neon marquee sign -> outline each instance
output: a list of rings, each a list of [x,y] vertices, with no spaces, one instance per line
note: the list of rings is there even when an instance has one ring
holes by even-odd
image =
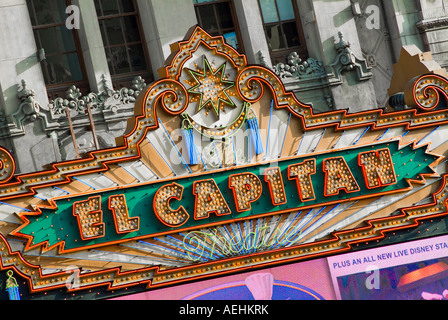
[[[68,288],[69,292],[102,286],[111,290],[144,284],[153,288],[241,271],[348,251],[354,245],[384,238],[386,233],[417,226],[419,221],[447,215],[448,177],[444,166],[437,166],[438,176],[433,169],[441,160],[446,148],[418,142],[448,124],[448,112],[438,106],[440,98],[448,98],[448,80],[436,75],[424,75],[405,84],[406,110],[390,112],[380,109],[354,113],[343,110],[315,113],[312,107],[299,101],[292,92],[288,92],[273,71],[261,66],[248,65],[245,57],[226,44],[222,37],[212,37],[198,27],[192,29],[186,38],[173,47],[172,59],[160,70],[160,80],[148,86],[135,103],[135,116],[129,121],[126,131],[117,141],[117,147],[88,152],[83,158],[51,164],[47,170],[14,176],[14,159],[0,147],[0,197],[1,201],[26,210],[17,212],[20,224],[8,223],[0,235],[2,247],[1,269],[12,269],[28,281],[31,291],[36,292],[67,287],[67,279],[77,277],[79,286]],[[195,155],[194,135],[221,144],[221,155],[228,149],[225,144],[249,127],[251,132],[268,129],[269,106],[291,122],[286,131],[284,152],[277,162],[260,162],[261,148],[242,166],[227,164],[221,170],[190,157]],[[231,235],[227,240],[217,238],[221,252],[230,254],[215,260],[208,258],[209,251],[201,253],[201,243],[190,251],[192,257],[202,257],[199,263],[177,264],[178,253],[171,256],[176,264],[166,264],[157,259],[171,249],[155,239],[175,238],[182,243],[182,236],[206,238],[214,244],[209,233],[229,225],[243,225],[261,223],[258,244],[251,242],[255,237],[250,229],[244,236],[246,245],[233,246]],[[304,210],[333,209],[341,204],[334,220],[325,221],[324,232],[304,230],[304,241],[295,242],[294,232],[282,238],[289,246],[272,248],[270,239],[281,239],[274,234],[268,235],[265,221],[283,222]],[[146,139],[156,137],[166,126],[169,130],[188,129],[190,147],[185,154],[184,141],[166,139],[189,163],[190,172],[174,176]],[[161,246],[160,252],[138,251],[144,263],[131,265],[122,260],[110,261],[96,269],[91,268],[90,249],[102,247],[103,251],[115,257],[130,252],[134,257],[144,239]],[[157,172],[160,179],[137,183],[120,166],[140,161]],[[326,132],[318,149],[300,157],[294,153],[308,134],[321,131]],[[86,176],[100,176],[100,172],[115,182],[117,186],[93,190],[76,184]],[[358,131],[364,132],[356,146],[336,149],[331,141]],[[369,212],[369,205],[384,196],[386,200],[394,199],[398,211],[387,207],[379,214]],[[37,194],[53,187],[71,191],[69,196],[37,198]],[[47,273],[54,265],[68,262],[83,269],[82,273],[59,271]],[[354,202],[362,205],[369,213],[353,217],[352,211],[346,211]],[[433,202],[409,207],[415,202],[412,195],[421,192]],[[27,244],[19,251],[9,245],[9,237],[19,238]],[[45,260],[32,255],[40,251]],[[185,245],[193,245],[185,238]],[[29,261],[40,261],[38,266]]]
[[[229,169],[126,188],[109,190],[70,197],[57,198],[50,201],[51,206],[41,208],[36,212],[27,214],[26,222],[13,234],[28,238],[27,249],[43,245],[47,249],[59,246],[60,253],[107,245],[132,239],[144,238],[227,223],[232,221],[287,212],[405,191],[411,188],[410,181],[419,181],[424,176],[435,174],[431,167],[438,161],[439,157],[428,154],[425,147],[416,149],[411,145],[400,147],[398,140],[387,143],[383,143],[313,155],[313,157],[296,157],[275,162]]]

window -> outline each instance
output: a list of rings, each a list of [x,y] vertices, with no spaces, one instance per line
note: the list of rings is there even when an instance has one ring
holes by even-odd
[[[109,68],[113,80],[114,88],[129,87],[134,76],[141,76],[150,82],[154,80],[147,55],[146,49],[142,41],[142,34],[139,16],[136,4],[134,0],[95,0],[95,7],[96,9]]]
[[[42,62],[42,69],[50,100],[60,96],[65,97],[66,92],[70,86],[75,85],[84,92],[90,91],[84,67],[78,36],[75,29],[69,30],[65,24],[68,16],[65,12],[68,5],[70,5],[69,0],[27,0],[27,3],[36,42],[38,49],[44,49],[47,58]]]
[[[230,46],[231,45],[239,51],[243,53],[243,48],[234,7],[232,1],[228,0],[193,0],[195,7],[196,15],[200,26],[211,35],[214,36],[222,35]]]
[[[259,0],[260,9],[262,14],[265,32],[271,53],[271,56],[273,64],[281,63],[285,63],[288,56],[291,52],[297,52],[302,59],[307,58],[307,51],[296,2],[291,0]]]

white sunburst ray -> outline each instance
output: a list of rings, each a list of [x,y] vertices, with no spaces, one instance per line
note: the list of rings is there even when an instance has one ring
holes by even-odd
[[[180,266],[179,260],[156,257],[136,255],[137,254],[121,253],[113,252],[97,249],[92,249],[83,251],[60,254],[56,252],[57,248],[43,253],[38,250],[30,250],[22,255],[29,257],[43,257],[61,260],[72,259],[88,261],[97,261],[115,263],[124,263],[138,265],[148,265],[152,266],[161,264],[173,266]]]
[[[291,112],[289,115],[289,117],[286,126],[284,130],[283,138],[280,150],[278,154],[278,158],[280,158],[282,154],[284,149],[287,136],[291,120],[292,114]]]
[[[394,128],[389,128],[376,140],[378,141],[382,141],[394,139],[394,138],[402,136],[405,132],[406,131],[402,128],[404,127],[392,127]]]
[[[217,235],[217,229],[202,229],[199,233],[195,231],[187,234],[180,233],[178,234],[184,238],[182,242],[184,249],[190,253],[199,257],[204,260],[215,260],[221,258],[225,258],[226,254],[222,252],[222,248],[225,246],[225,242],[222,241],[220,236]],[[180,242],[179,238],[176,240]],[[194,244],[195,242],[196,246]]]
[[[220,252],[226,257],[231,255],[232,249],[234,247],[236,247],[240,250],[236,251],[240,254],[241,250],[235,242],[229,231],[225,225],[221,226],[219,226],[214,229],[216,231],[215,236],[219,239],[217,243],[220,249]]]
[[[263,240],[263,250],[270,250],[274,248],[277,244],[283,235],[286,230],[294,223],[294,221],[291,217],[295,214],[291,214],[282,222],[284,223],[280,224],[282,218],[279,214],[278,218],[275,223],[275,227],[273,226],[274,227],[269,226],[268,228],[269,232],[269,238]],[[295,218],[297,218],[300,214],[296,213]],[[272,228],[274,228],[273,232],[271,232]]]
[[[249,254],[253,253],[257,251],[256,240],[256,228],[254,231],[255,226],[254,225],[254,219],[249,220],[251,221],[244,221],[245,238],[246,250],[247,248]],[[256,219],[258,224],[258,219]]]
[[[315,209],[313,208],[314,209],[310,209],[308,213],[301,219],[300,220],[298,224],[296,225],[295,226],[292,231],[287,234],[294,236],[301,231],[304,226],[313,218],[313,215],[312,215]],[[284,239],[283,242],[287,240],[285,239]],[[321,209],[322,211],[322,208]]]
[[[265,224],[265,236],[262,237],[262,242],[260,247],[264,250],[268,247],[272,246],[272,244],[275,240],[276,235],[278,234],[278,230],[277,228],[281,220],[281,215],[274,215],[276,216],[272,216],[269,225]]]
[[[197,261],[201,260],[204,262],[208,261],[207,260],[198,255],[194,252],[190,250],[184,250],[180,251],[173,248],[168,248],[165,246],[153,243],[151,243],[143,241],[138,241],[141,243],[151,248],[151,250],[155,253],[161,254],[164,255],[170,255],[178,260],[180,258],[186,261],[189,261],[193,260]],[[191,258],[194,257],[194,259]]]
[[[259,222],[260,219],[256,219],[257,223],[257,225],[255,225],[254,221],[256,220],[252,219],[250,221],[249,235],[245,235],[247,236],[245,237],[250,236],[250,248],[249,253],[253,253],[257,252],[257,229]]]
[[[308,219],[313,211],[315,210],[311,209],[305,218],[303,219],[296,225],[294,227],[290,226],[285,231],[279,239],[281,241],[278,241],[275,247],[276,248],[287,247],[291,240],[289,239],[300,236],[301,232],[301,231],[307,223]]]
[[[236,248],[233,253],[237,253],[239,254],[243,252],[243,249],[242,244],[237,237],[238,236],[232,224],[229,224],[228,226],[232,229],[233,235],[233,237],[231,233],[227,227],[227,225],[225,225],[221,226],[223,227],[219,229],[222,234],[227,234],[227,239],[228,239],[231,246]],[[226,232],[222,232],[223,229]],[[237,242],[234,241],[237,240]]]
[[[266,218],[261,219],[261,218],[257,219],[254,219],[250,220],[250,226],[251,227],[244,228],[246,229],[245,233],[246,241],[249,240],[248,247],[249,248],[248,253],[250,254],[258,251],[259,247],[260,247],[260,243],[263,239],[261,235],[261,231],[259,230],[263,230],[266,228],[260,227],[260,223],[263,225],[261,226],[265,225],[265,220]],[[254,222],[256,220],[256,224],[255,226]],[[245,221],[245,224],[249,222]]]
[[[165,237],[164,235],[164,239],[173,246],[179,249],[182,249],[190,253],[195,253],[187,247],[194,247],[190,244],[192,243],[186,243],[185,239],[189,239],[188,236],[184,236],[184,239],[182,240],[176,238],[170,235],[166,235]],[[203,242],[203,246],[205,249],[206,245],[206,240],[202,238],[201,239]],[[182,236],[184,235],[180,234],[178,235]],[[200,238],[197,236],[196,236],[196,237]]]
[[[361,138],[365,135],[370,128],[369,126],[366,130],[366,128],[354,129],[346,131],[343,131],[335,145],[334,144],[333,149],[338,149],[346,147],[349,147],[357,144]]]
[[[234,222],[236,223],[231,223],[230,226],[232,230],[238,241],[238,244],[244,255],[245,254],[247,253],[247,251],[244,244],[244,240],[243,233],[238,222]]]
[[[136,179],[138,183],[146,182],[160,179],[160,177],[146,164],[142,161],[138,160],[136,161],[125,163],[118,163],[117,165],[120,167],[124,170],[135,179]]]
[[[257,219],[257,223],[255,227],[254,242],[254,248],[258,248],[260,241],[261,238],[262,240],[261,234],[260,236],[261,232],[260,230],[264,230],[262,229],[265,224],[265,219],[267,218],[263,218],[261,219]],[[260,222],[261,224],[262,227],[260,227]]]
[[[253,219],[249,221],[244,221],[244,228],[241,228],[241,225],[238,223],[233,224],[231,227],[235,237],[231,238],[234,244],[238,244],[238,252],[246,254],[250,254],[258,251],[260,247],[260,240],[263,241],[263,236],[259,237],[260,223],[261,219],[256,219],[258,225],[254,226],[253,223]],[[236,236],[237,243],[234,242]],[[265,218],[262,219],[265,221]]]
[[[277,220],[275,216],[270,218],[271,219],[269,223],[266,221],[266,217],[257,220],[257,224],[255,232],[255,237],[254,246],[253,246],[256,252],[260,251],[265,250],[266,246],[266,243],[269,242],[271,237],[272,237],[272,233],[270,231],[279,220]],[[267,239],[266,235],[268,234],[270,235]],[[261,227],[260,225],[261,222]]]
[[[337,216],[342,212],[348,209],[357,203],[359,201],[354,201],[356,202],[348,203],[346,208],[343,204],[339,204],[332,208],[309,226],[306,229],[302,230],[296,238],[290,241],[290,245],[292,245],[296,243],[321,226]]]
[[[306,227],[306,225],[322,212],[327,207],[323,207],[316,211],[318,212],[314,213],[315,209],[311,209],[305,217],[301,220],[299,224],[295,226],[293,230],[291,231],[286,235],[284,237],[281,243],[280,242],[280,246],[288,247],[292,245],[292,243],[297,242],[298,237],[301,237],[302,231],[302,229]],[[291,240],[295,238],[295,240]]]
[[[241,253],[245,253],[242,237],[241,230],[238,224],[236,223],[231,223],[227,225],[223,225],[222,227],[225,231],[225,233],[223,233],[221,228],[220,231],[222,234],[227,234],[227,240],[229,240],[232,246],[237,248],[236,252]],[[228,231],[230,227],[231,231]]]
[[[237,222],[238,228],[238,230],[240,234],[242,247],[244,249],[244,253],[247,254],[248,254],[251,252],[251,248],[248,242],[249,238],[248,237],[252,234],[248,233],[247,225],[247,221],[246,220],[238,223]]]
[[[249,221],[245,220],[244,223],[244,234],[245,244],[249,254],[252,253],[252,220]]]
[[[355,202],[350,202],[343,204],[339,204],[330,210],[324,215],[309,227],[305,231],[301,233],[301,238],[305,237],[307,235],[316,229],[327,223],[339,215],[343,212],[349,209],[357,203],[359,202],[357,201],[353,201]],[[318,238],[313,238],[312,242],[313,241],[314,241]],[[301,239],[296,239],[299,240]]]
[[[160,123],[162,128],[165,135],[168,139],[172,146],[173,146],[177,153],[177,155],[185,168],[185,170],[186,168],[191,175],[192,171],[191,169],[184,158],[178,147],[177,147],[170,134],[167,130],[162,121],[158,117],[158,122]]]
[[[391,203],[396,202],[408,197],[424,188],[434,184],[441,181],[444,178],[437,178],[430,182],[427,178],[427,184],[419,188],[415,188],[411,191],[404,194],[386,196],[382,196],[371,203],[363,207],[352,214],[345,219],[334,225],[324,230],[317,235],[307,241],[307,242],[311,242],[316,239],[320,238],[329,234],[335,230],[343,230],[347,226],[353,223],[364,219],[387,206]]]
[[[167,133],[165,128],[162,126],[155,130],[148,132],[145,138],[154,149],[159,156],[163,161],[170,169],[175,176],[183,176],[189,174],[191,170],[186,162],[177,146],[174,142],[171,136]],[[176,135],[177,130],[171,134]]]
[[[22,224],[22,223],[18,217],[17,213],[20,212],[29,212],[32,210],[25,208],[21,207],[4,202],[0,201],[0,221],[3,222],[10,224],[18,225],[18,226]]]
[[[266,228],[266,218],[262,218],[264,219],[257,219],[257,223],[253,232],[253,237],[251,234],[251,241],[250,248],[249,252],[252,253],[252,249],[255,252],[259,251],[260,246],[260,242],[262,245],[263,240],[263,236],[262,232],[267,229]],[[261,222],[261,227],[260,225]]]
[[[418,147],[423,145],[429,143],[428,150],[431,151],[435,149],[448,141],[448,126],[439,126],[433,130],[424,137],[417,142],[416,145]]]
[[[99,249],[95,249],[90,251],[91,255],[92,254],[104,255],[104,261],[137,264],[141,264],[154,266],[155,265],[163,264],[177,267],[181,265],[186,265],[177,259],[173,259],[162,257],[154,257],[138,255],[134,254],[122,253],[111,253],[107,251],[97,250]]]
[[[242,243],[244,250],[245,248],[245,253],[249,254],[252,253],[252,239],[251,241],[252,235],[252,231],[250,227],[248,228],[247,224],[251,222],[246,220],[243,222],[244,228],[242,228],[240,224],[239,225],[238,223],[242,238]]]
[[[283,110],[274,110],[272,101],[270,112],[269,120],[268,129],[266,136],[265,156],[264,159],[265,161],[277,159],[280,157],[283,150],[292,114]]]
[[[432,203],[433,198],[432,194],[431,196],[429,196],[421,200],[414,204],[416,205],[413,206],[419,206],[424,204],[428,204]]]
[[[151,248],[151,250],[155,253],[166,255],[171,255],[177,257],[185,257],[185,253],[186,252],[177,250],[174,248],[175,246],[168,242],[158,238],[157,238],[152,239],[164,245],[162,245],[157,243],[149,242],[142,240],[138,240],[140,241],[138,242]],[[168,245],[169,247],[165,246]]]
[[[312,238],[307,241],[308,243],[311,242],[315,241],[315,239],[317,239],[329,234],[332,232],[336,230],[343,230],[344,227],[356,221],[352,218],[359,216],[361,213],[363,217],[364,216],[367,216],[373,213],[371,211],[363,214],[369,207],[373,207],[375,203],[380,201],[383,200],[384,196],[383,196],[378,199],[356,211],[348,217],[347,216],[344,220],[339,222],[324,230]]]
[[[36,192],[35,197],[44,200],[46,200],[70,194],[68,191],[59,188],[52,186],[54,187],[49,187],[41,188],[37,189]]]
[[[280,248],[284,240],[281,240],[289,229],[294,227],[294,223],[295,223],[302,212],[303,211],[301,211],[290,214],[288,217],[280,228],[280,234],[276,241],[271,247],[270,249],[275,249]]]
[[[262,219],[258,219],[257,224],[256,234],[254,243],[255,243],[252,247],[256,251],[264,250],[264,251],[279,247],[283,237],[288,230],[292,227],[297,218],[301,214],[302,210],[298,212],[292,213],[286,219],[282,221],[282,216],[278,215],[271,218],[269,225],[263,219],[263,227],[259,229],[259,224]],[[257,231],[261,229],[262,230],[260,233]]]
[[[314,152],[322,139],[326,131],[326,129],[320,129],[316,130],[310,131],[305,131],[302,136],[302,138],[299,144],[299,146],[296,152],[296,155],[303,155]]]
[[[431,141],[430,137],[435,135],[435,134],[441,127],[442,126],[438,126],[429,133],[427,134],[416,143],[417,146],[421,144],[428,143],[424,140],[429,140]]]
[[[182,252],[169,248],[164,247],[159,245],[147,242],[143,240],[137,240],[139,241],[135,242],[120,244],[121,247],[131,248],[132,249],[142,251],[149,254],[158,254],[160,255],[172,257],[174,259],[185,259],[185,254]]]
[[[226,256],[222,251],[222,249],[225,244],[220,238],[217,234],[216,229],[202,229],[203,235],[206,235],[206,237],[200,237],[202,240],[204,244],[204,249],[206,250],[209,257],[209,260],[215,260],[221,258],[225,258]]]

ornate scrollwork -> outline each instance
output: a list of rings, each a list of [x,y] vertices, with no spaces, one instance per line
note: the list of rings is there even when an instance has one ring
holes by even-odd
[[[133,79],[132,84],[130,88],[125,87],[118,90],[113,91],[108,88],[106,83],[104,80],[104,84],[105,90],[101,93],[106,97],[102,109],[106,110],[110,110],[116,112],[119,104],[127,104],[134,103],[139,95],[146,86],[146,81],[140,76],[138,76]]]
[[[174,80],[166,79],[154,83],[147,91],[144,97],[141,109],[136,110],[136,118],[128,122],[128,127],[124,136],[126,138],[127,144],[132,148],[136,146],[134,145],[143,139],[147,130],[158,126],[157,109],[159,102],[165,111],[173,115],[178,115],[185,111],[188,105],[189,101],[187,90],[182,84]]]
[[[263,84],[267,85],[272,91],[274,100],[277,108],[289,108],[291,112],[304,117],[311,112],[311,107],[298,101],[294,94],[290,92],[287,93],[281,81],[274,72],[267,69],[255,66],[247,68],[239,74],[237,81],[238,94],[245,100],[250,103],[255,103],[259,101],[263,95],[264,91]]]
[[[439,106],[441,95],[445,97],[448,102],[448,82],[446,79],[436,75],[430,74],[432,75],[426,75],[418,78],[414,78],[411,82],[411,86],[406,89],[404,95],[406,104],[410,107],[416,107],[426,111],[432,110]]]
[[[15,162],[11,154],[5,149],[1,147],[0,148],[0,184],[6,183],[7,182],[11,179],[14,174],[15,170]]]
[[[96,109],[103,103],[104,103],[105,99],[103,95],[94,93],[90,93],[85,96],[81,93],[80,89],[75,86],[71,86],[67,91],[65,99],[60,97],[55,99],[50,102],[50,110],[56,115],[65,113],[65,108],[68,107],[69,109],[77,111],[79,113],[84,113],[87,108],[87,105],[90,104],[91,108]]]

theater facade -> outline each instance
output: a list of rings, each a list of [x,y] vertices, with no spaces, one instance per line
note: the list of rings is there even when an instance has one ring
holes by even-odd
[[[4,299],[19,300],[59,299],[183,300],[390,300],[448,300],[448,194],[446,157],[448,142],[448,83],[446,71],[430,54],[412,46],[403,47],[393,72],[385,101],[375,100],[376,108],[366,107],[369,88],[376,91],[374,68],[352,51],[352,45],[340,31],[332,45],[336,56],[335,63],[326,65],[313,58],[299,65],[254,62],[230,38],[212,34],[198,24],[186,30],[184,39],[171,43],[169,56],[148,85],[141,75],[133,80],[131,89],[111,90],[84,96],[77,86],[69,88],[67,99],[56,97],[48,109],[39,104],[27,81],[22,81],[18,97],[21,101],[19,112],[8,120],[16,124],[0,150],[0,252],[0,268]],[[19,142],[26,138],[13,130],[27,132],[38,123],[48,134],[43,140],[28,139],[31,148],[61,158],[32,171],[23,169],[34,164],[19,151]],[[81,149],[87,136],[91,137],[94,148]],[[109,128],[117,136],[113,143],[106,141]],[[346,96],[346,109],[336,102]],[[340,107],[322,106],[330,100]],[[99,16],[107,11],[99,4]],[[124,121],[123,133],[116,134]],[[333,92],[329,100],[323,92]],[[39,6],[31,0],[33,11]],[[308,83],[307,91],[299,85]]]

